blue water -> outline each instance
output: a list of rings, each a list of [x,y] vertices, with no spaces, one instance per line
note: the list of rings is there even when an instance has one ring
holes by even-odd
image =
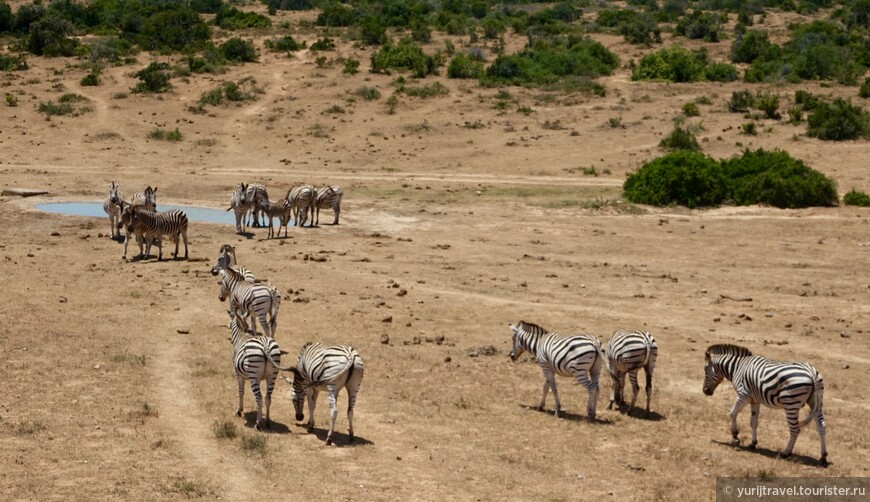
[[[189,206],[179,206],[158,204],[158,211],[180,210],[184,211],[190,221],[235,225],[235,212],[224,210]],[[44,211],[70,215],[107,218],[102,202],[67,202],[65,203],[48,203],[35,205],[37,209]]]

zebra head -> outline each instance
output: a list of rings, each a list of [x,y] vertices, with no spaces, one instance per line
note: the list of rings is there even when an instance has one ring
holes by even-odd
[[[292,367],[288,370],[294,374],[293,379],[283,377],[286,382],[291,385],[291,400],[293,403],[295,411],[295,418],[298,422],[304,420],[304,399],[307,392],[303,385],[304,379],[300,371],[296,367]]]
[[[219,254],[213,267],[211,270],[211,275],[218,275],[221,269],[225,269],[229,267],[232,263],[229,252],[232,251],[232,247],[226,244],[221,247]]]
[[[118,191],[119,185],[114,181],[110,183],[109,196],[109,202],[114,205],[119,205],[120,201],[118,195]]]
[[[741,346],[725,344],[716,345],[710,346],[705,353],[705,376],[703,390],[704,394],[709,396],[712,395],[717,387],[727,376],[730,380],[739,359],[753,355],[749,350]]]
[[[145,206],[153,209],[156,208],[156,197],[157,187],[151,188],[153,187],[147,186],[144,192],[145,200]]]
[[[130,233],[134,230],[132,225],[136,207],[131,204],[127,204],[122,201],[120,204],[121,209],[121,213],[116,227],[120,230],[126,227]]]
[[[509,357],[514,361],[521,356],[523,352],[531,349],[531,352],[535,352],[534,348],[537,343],[537,339],[547,331],[535,324],[521,321],[516,325],[508,325],[513,333],[512,341],[513,339],[512,350]]]
[[[230,291],[228,281],[226,268],[220,268],[219,272],[221,279],[219,282],[220,286],[219,301],[224,302],[228,296]]]

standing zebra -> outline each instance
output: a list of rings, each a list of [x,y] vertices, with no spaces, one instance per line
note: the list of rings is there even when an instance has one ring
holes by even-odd
[[[130,204],[134,206],[142,206],[151,211],[156,211],[156,197],[157,187],[153,188],[149,186],[142,192],[139,192],[133,195]]]
[[[230,321],[232,352],[232,356],[239,392],[239,398],[236,416],[241,416],[243,409],[243,404],[245,377],[250,381],[251,389],[255,397],[257,405],[256,427],[259,431],[263,426],[270,427],[270,413],[271,397],[280,366],[281,350],[272,337],[252,335],[242,330],[235,318]],[[265,408],[265,422],[262,413],[262,396],[260,386],[262,380],[266,381]]]
[[[288,202],[293,209],[295,214],[295,226],[303,226],[308,219],[308,215],[309,209],[313,209],[317,192],[313,186],[307,184],[294,187],[289,190],[286,198]],[[312,221],[309,225],[313,224],[313,214]]]
[[[107,197],[103,204],[103,208],[109,217],[110,223],[110,235],[112,239],[116,239],[120,234],[117,224],[120,219],[121,212],[124,204],[123,194],[118,189],[119,185],[114,181],[110,183],[108,196]]]
[[[641,331],[615,331],[609,342],[607,349],[607,367],[611,377],[612,389],[608,410],[616,403],[621,412],[625,401],[623,393],[626,372],[628,374],[633,393],[631,403],[626,411],[630,414],[631,410],[635,405],[639,393],[638,372],[642,367],[646,372],[646,406],[645,417],[650,415],[650,400],[652,388],[652,379],[657,357],[658,349],[655,339],[647,332]]]
[[[330,412],[330,423],[325,445],[332,445],[334,428],[337,415],[337,397],[343,387],[348,389],[348,407],[347,414],[348,420],[349,442],[355,442],[353,427],[353,410],[364,372],[363,361],[355,349],[345,345],[328,347],[318,343],[308,343],[301,350],[296,368],[288,368],[294,375],[292,380],[284,376],[284,380],[292,386],[291,396],[296,414],[296,420],[300,421],[304,419],[303,402],[307,395],[309,408],[308,432],[314,428],[314,412],[319,390],[326,387]]]
[[[268,201],[269,197],[265,186],[260,183],[252,183],[247,185],[245,198],[251,203],[250,212],[250,222],[249,226],[258,227],[264,226],[260,219],[260,201],[264,200]]]
[[[513,362],[525,351],[531,352],[542,369],[545,377],[542,398],[536,409],[543,410],[548,390],[552,388],[555,401],[555,416],[558,417],[560,412],[560,402],[553,374],[572,376],[588,390],[587,414],[590,420],[595,419],[599,388],[598,383],[605,356],[601,341],[591,335],[562,335],[555,333],[547,333],[542,327],[521,321],[516,326],[508,325],[513,333],[513,348],[510,355]]]
[[[823,414],[823,379],[819,372],[808,363],[780,363],[752,354],[747,348],[730,344],[711,345],[705,353],[705,376],[703,390],[704,394],[710,396],[725,378],[731,381],[737,395],[737,399],[730,412],[732,443],[739,444],[737,421],[737,415],[748,403],[751,407],[752,440],[749,446],[753,449],[757,446],[757,427],[761,404],[776,409],[784,409],[789,427],[790,439],[781,456],[790,456],[801,429],[815,419],[821,443],[820,465],[827,466],[827,455],[825,433],[826,426]],[[809,406],[810,410],[805,420],[799,423],[799,411],[805,405]]]
[[[230,206],[227,211],[233,210],[235,212],[236,226],[236,233],[242,233],[246,227],[246,219],[245,215],[252,205],[252,201],[247,198],[248,184],[240,183],[238,187],[232,192]]]
[[[217,258],[215,264],[211,270],[211,274],[215,276],[219,274],[220,269],[231,267],[241,274],[246,282],[253,283],[257,282],[254,274],[249,270],[238,265],[234,248],[228,244],[221,245],[221,247]]]
[[[337,186],[327,186],[317,189],[314,205],[316,212],[316,216],[314,221],[314,225],[319,225],[319,213],[321,209],[331,208],[334,212],[334,220],[333,225],[339,224],[340,206],[343,195],[341,188]]]
[[[183,238],[185,246],[185,259],[188,259],[188,239],[187,235],[188,219],[184,211],[176,210],[164,212],[155,212],[136,206],[126,206],[122,212],[121,221],[117,226],[126,226],[129,234],[133,234],[144,237],[146,245],[144,257],[150,256],[150,250],[152,243],[156,242],[158,249],[158,261],[162,260],[162,237],[167,234],[175,243],[175,251],[172,258],[178,257],[180,238]],[[140,257],[142,255],[140,241]],[[126,242],[124,256],[126,258]]]
[[[277,289],[267,283],[257,283],[253,284],[245,281],[245,277],[235,269],[228,267],[220,269],[219,273],[221,278],[219,298],[223,303],[229,296],[231,315],[240,320],[247,328],[247,321],[243,320],[248,316],[251,317],[251,328],[256,336],[256,322],[259,321],[266,335],[274,338],[277,324],[277,316],[281,299]]]
[[[288,230],[287,227],[292,215],[292,208],[286,199],[282,199],[271,203],[267,198],[259,200],[259,208],[262,213],[269,222],[269,230],[268,237],[279,236],[274,233],[273,224],[273,219],[278,216],[279,222],[278,234],[280,234],[280,229],[283,225],[285,229],[285,237],[287,237]]]

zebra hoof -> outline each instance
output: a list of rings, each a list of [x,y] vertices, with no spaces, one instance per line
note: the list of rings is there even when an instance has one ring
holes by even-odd
[[[242,411],[243,410],[239,409],[235,412],[235,416],[240,417],[242,415]]]
[[[820,466],[824,468],[827,468],[829,465],[826,459],[826,455],[820,458]]]
[[[349,439],[349,443],[352,444],[356,443],[354,442],[356,441],[354,436],[352,435],[350,435]]]
[[[741,442],[739,438],[735,437],[730,441],[730,443],[732,446],[736,446],[740,445]]]
[[[776,458],[783,459],[788,459],[790,458],[792,454],[790,453],[782,453]]]
[[[748,446],[749,449],[754,450],[755,450],[757,445],[757,441],[752,441]]]
[[[326,441],[326,446],[332,446],[333,444],[332,438],[330,436]]]

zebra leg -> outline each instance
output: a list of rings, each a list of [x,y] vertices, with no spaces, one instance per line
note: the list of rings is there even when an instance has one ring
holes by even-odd
[[[608,410],[612,409],[613,405],[616,403],[618,409],[619,405],[619,401],[621,400],[622,384],[620,377],[622,375],[611,373],[611,396],[610,401],[608,405]]]
[[[256,401],[257,407],[257,412],[255,426],[255,430],[262,430],[262,395],[260,389],[258,376],[250,376],[252,392],[253,393]]]
[[[632,389],[632,399],[627,411],[629,415],[634,407],[635,407],[640,388],[639,386],[638,379],[639,367],[629,372],[629,378]]]
[[[243,408],[244,384],[244,379],[242,375],[237,370],[236,375],[238,386],[239,393],[238,406],[236,412],[236,416],[241,416]]]
[[[751,442],[749,446],[750,449],[755,449],[757,444],[757,427],[759,418],[760,410],[760,403],[756,402],[750,402],[751,416],[750,423],[752,431],[752,438]]]
[[[265,426],[270,429],[271,426],[270,414],[271,398],[277,377],[277,373],[273,367],[268,363],[265,377],[267,388],[266,386],[265,405]]]
[[[338,390],[335,384],[329,384],[327,387],[327,394],[330,411],[330,415],[329,428],[326,440],[326,445],[328,446],[332,445],[333,439],[334,427],[337,416],[337,396]]]
[[[185,247],[185,259],[188,259],[189,256],[188,251],[188,246],[189,242],[188,241],[187,230],[188,229],[184,228],[181,234],[183,238]],[[176,249],[176,256],[177,254],[177,247]]]
[[[587,410],[587,415],[590,420],[594,420],[596,413],[597,402],[598,396],[598,384],[597,379],[590,378],[589,371],[580,371],[575,376],[576,380],[584,387],[586,388],[588,393]]]
[[[780,457],[785,458],[790,457],[797,439],[800,432],[799,415],[800,407],[796,408],[786,408],[786,417],[789,428],[790,438],[785,450],[781,453]]]
[[[317,389],[309,389],[307,393],[309,408],[309,420],[307,426],[307,431],[310,432],[313,430],[315,424],[314,417],[314,411],[316,406],[316,402],[319,392]]]
[[[336,207],[334,209],[334,220],[333,225],[337,225],[339,224],[339,220],[340,208]]]
[[[820,438],[821,448],[820,464],[825,468],[828,464],[827,460],[826,437],[826,425],[822,411],[822,406],[821,395],[818,395],[818,409],[816,419],[817,430]]]
[[[746,405],[750,403],[750,396],[739,395],[729,414],[731,424],[732,444],[736,445],[741,444],[738,435],[737,416]]]
[[[539,411],[543,411],[548,391],[550,387],[550,383],[553,377],[551,373],[548,368],[544,367],[543,369],[545,380],[543,387],[542,397],[540,402],[536,408]]]
[[[348,399],[348,405],[347,416],[348,420],[349,442],[354,444],[355,438],[353,428],[353,410],[363,375],[363,371],[362,367],[354,367],[354,374],[351,376],[352,380],[347,383]]]
[[[648,364],[645,370],[646,380],[645,390],[646,392],[646,404],[645,417],[649,417],[650,413],[650,404],[652,388],[652,382],[654,367],[654,363]]]

